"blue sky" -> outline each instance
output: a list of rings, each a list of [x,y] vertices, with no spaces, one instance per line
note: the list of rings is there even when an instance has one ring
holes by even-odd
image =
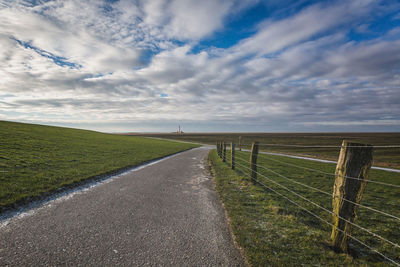
[[[0,120],[8,120],[83,128],[109,132],[142,131],[174,131],[180,123],[186,132],[217,131],[313,132],[334,131],[400,131],[400,3],[396,1],[360,1],[220,0],[157,0],[81,1],[77,0],[27,1],[0,0]]]

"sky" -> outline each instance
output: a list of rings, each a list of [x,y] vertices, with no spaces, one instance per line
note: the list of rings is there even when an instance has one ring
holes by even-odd
[[[400,1],[345,0],[341,1],[273,0],[74,0],[35,1],[0,0],[0,120],[35,123],[89,129],[106,132],[175,132],[180,124],[185,132],[351,132],[400,131]]]

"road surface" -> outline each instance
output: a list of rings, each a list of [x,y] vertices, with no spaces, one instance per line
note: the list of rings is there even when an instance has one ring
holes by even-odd
[[[209,149],[203,147],[184,152],[138,170],[126,173],[106,183],[102,183],[90,189],[50,203],[45,203],[40,207],[15,217],[0,226],[0,266],[130,266],[147,265],[178,266],[244,266],[241,255],[234,245],[213,182],[206,169],[206,160]]]

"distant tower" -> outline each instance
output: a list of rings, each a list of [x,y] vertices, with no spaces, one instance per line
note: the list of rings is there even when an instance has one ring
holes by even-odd
[[[183,133],[182,129],[181,131],[181,126],[179,125],[177,132],[178,133]]]

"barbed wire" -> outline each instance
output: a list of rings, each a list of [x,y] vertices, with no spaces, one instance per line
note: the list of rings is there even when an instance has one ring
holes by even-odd
[[[314,190],[329,196],[331,196],[331,193],[327,192],[322,190],[308,185],[289,178],[268,168],[265,167],[257,164],[252,164],[260,168],[264,169],[273,173],[285,179],[295,183]],[[359,203],[354,202],[345,198],[341,197],[340,199],[342,200],[353,204],[364,208],[381,214],[395,219],[399,221],[400,221],[400,218],[394,215],[387,213]],[[239,158],[236,158],[242,161],[246,162],[248,162],[243,159]]]

